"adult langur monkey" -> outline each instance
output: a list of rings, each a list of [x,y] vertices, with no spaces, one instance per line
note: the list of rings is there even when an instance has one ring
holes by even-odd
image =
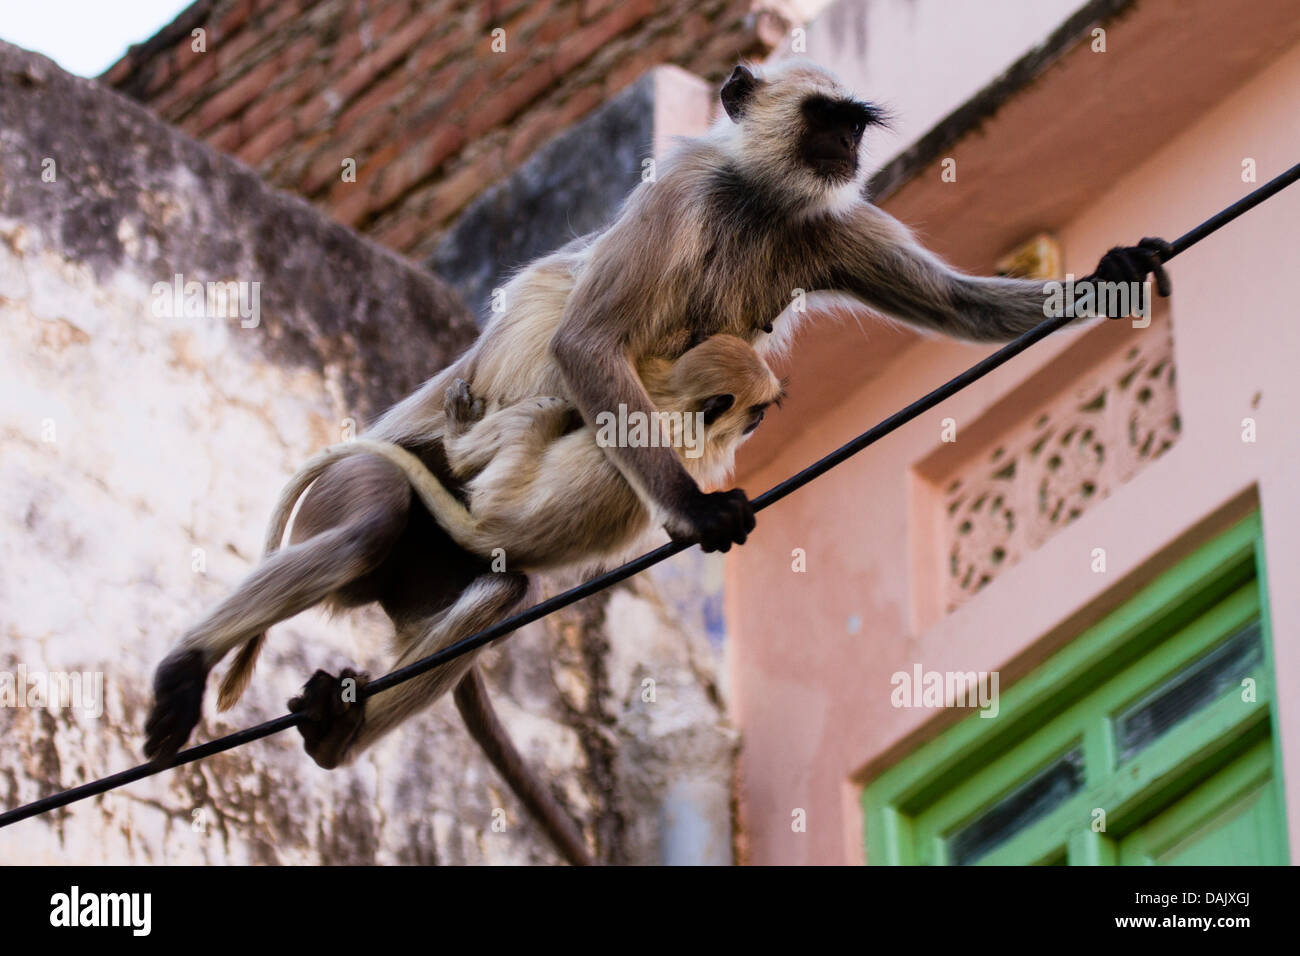
[[[456,486],[441,448],[446,390],[458,378],[491,410],[543,395],[571,400],[590,426],[601,411],[654,412],[634,369],[645,358],[674,359],[705,338],[724,333],[750,342],[762,356],[786,348],[801,314],[787,308],[796,289],[828,293],[920,328],[965,340],[1008,341],[1044,320],[1045,293],[1041,281],[969,276],[950,268],[864,195],[863,133],[883,120],[880,109],[856,99],[829,72],[805,62],[788,62],[763,70],[738,66],[720,92],[725,115],[706,136],[684,142],[661,168],[657,181],[640,184],[611,225],[529,265],[505,286],[506,311],[494,315],[470,351],[382,417],[364,437],[399,444],[415,454],[446,486]],[[382,457],[363,455],[337,462],[307,492],[294,527],[293,545],[273,555],[159,665],[145,751],[164,760],[183,744],[199,718],[206,675],[223,656],[285,617],[325,599],[349,607],[377,600],[393,620],[411,661],[427,655],[515,611],[525,596],[527,581],[520,573],[493,573],[488,562],[457,547],[413,497],[405,473]],[[307,750],[324,767],[346,761],[364,726],[392,727],[466,676],[457,693],[487,703],[466,657],[357,704],[342,701],[343,678],[318,671],[294,702]],[[612,461],[672,537],[697,541],[708,552],[744,543],[756,520],[742,490],[702,492],[670,447],[610,447]],[[1136,282],[1154,272],[1160,293],[1168,294],[1160,240],[1143,240],[1138,246],[1111,249],[1089,280]],[[273,616],[255,598],[276,594]]]

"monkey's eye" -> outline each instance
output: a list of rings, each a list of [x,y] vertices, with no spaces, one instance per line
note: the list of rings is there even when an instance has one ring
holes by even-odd
[[[865,124],[859,120],[852,123],[852,130],[855,138],[860,138],[865,128]]]

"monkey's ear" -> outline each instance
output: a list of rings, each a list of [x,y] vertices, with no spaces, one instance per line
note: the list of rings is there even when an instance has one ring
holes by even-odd
[[[749,102],[758,88],[760,82],[749,69],[742,65],[737,65],[731,75],[722,88],[720,96],[722,104],[728,116],[735,122],[739,122]]]
[[[704,414],[703,422],[707,426],[714,424],[718,418],[734,405],[735,399],[730,393],[711,396],[703,401],[699,410]]]

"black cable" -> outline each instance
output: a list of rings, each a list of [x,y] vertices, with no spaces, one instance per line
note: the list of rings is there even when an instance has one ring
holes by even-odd
[[[1064,316],[1049,318],[921,398],[752,500],[755,513],[771,506],[998,367],[1074,319]],[[405,667],[367,684],[358,694],[363,699],[402,683],[647,569],[692,546],[690,542],[674,541],[557,595]],[[177,766],[187,764],[293,727],[303,719],[301,715],[288,714],[181,752],[164,764],[144,764],[38,800],[0,814],[0,827],[96,795]],[[1171,259],[1300,178],[1299,163],[1172,242],[1162,261]]]
[[[1180,237],[1171,244],[1171,252],[1164,257],[1164,261],[1184,251],[1207,236],[1300,179],[1300,164],[1297,164]]]

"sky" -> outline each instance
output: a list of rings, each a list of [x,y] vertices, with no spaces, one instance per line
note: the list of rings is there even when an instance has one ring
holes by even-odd
[[[119,59],[129,45],[148,39],[190,4],[193,0],[0,0],[0,39],[50,57],[68,72],[89,77],[97,76]]]
[[[189,5],[193,0],[0,0],[0,39],[50,57],[68,72],[89,77],[98,76],[119,59],[129,45],[147,39]],[[830,0],[793,0],[793,8],[809,17],[826,5]]]

